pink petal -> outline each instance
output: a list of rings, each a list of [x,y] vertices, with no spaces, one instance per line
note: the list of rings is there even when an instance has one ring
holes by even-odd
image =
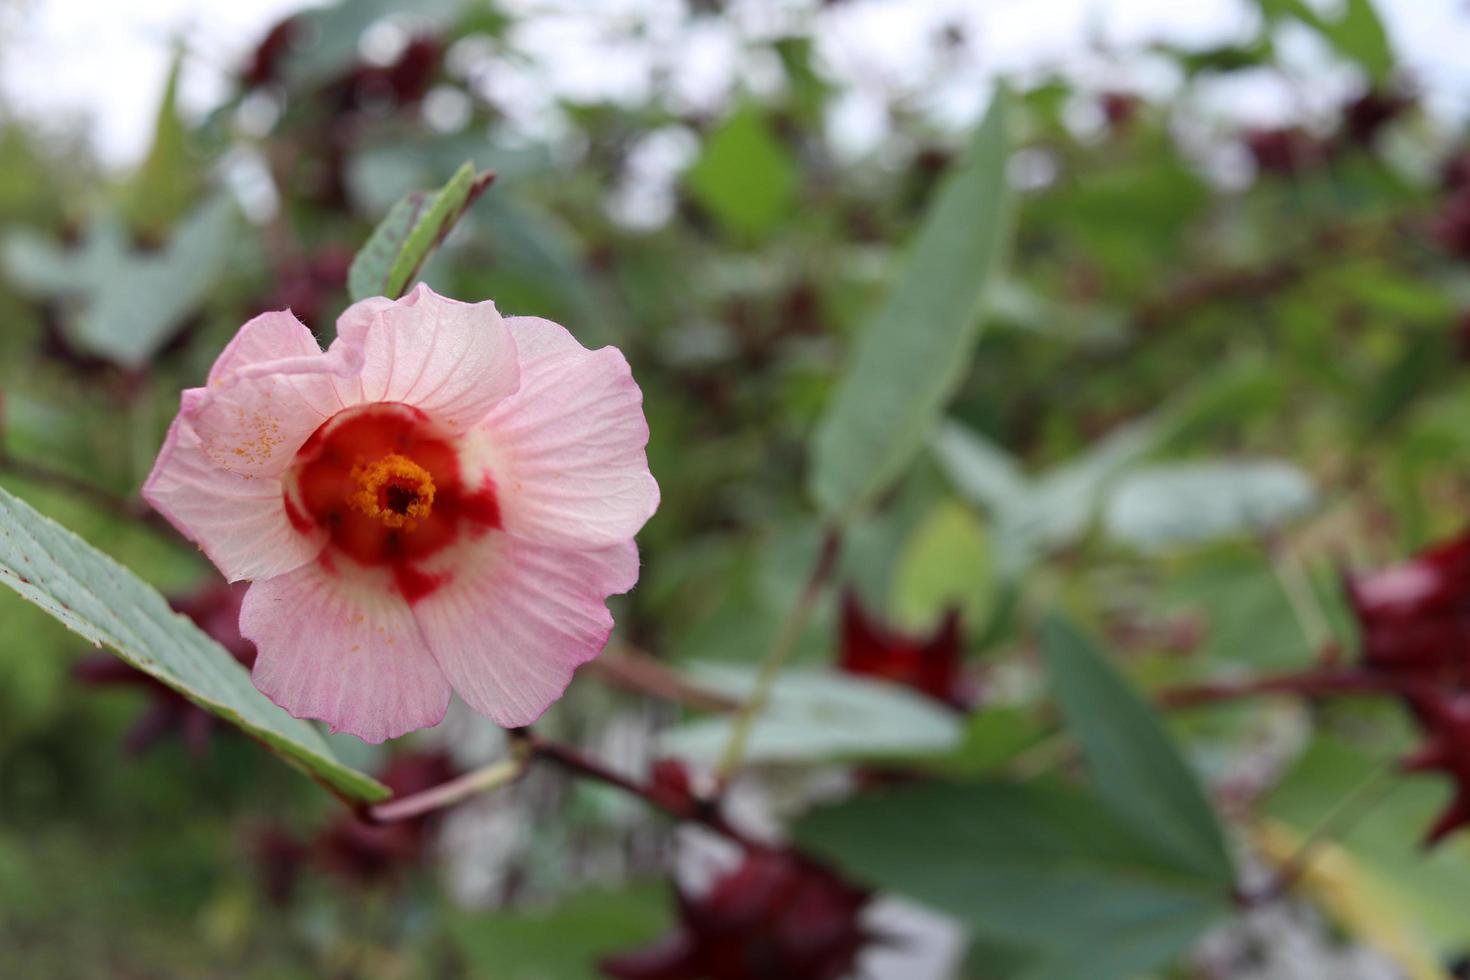
[[[323,354],[305,329],[293,330],[280,319],[281,314],[263,316],[249,322],[222,354],[210,376],[209,386],[185,398],[182,415],[188,419],[199,436],[202,451],[218,466],[235,473],[256,477],[281,475],[299,448],[323,421],[354,403],[340,398],[336,384],[355,375],[361,367],[363,353],[351,344],[335,344]]]
[[[278,360],[284,357],[309,357],[321,354],[321,348],[310,330],[288,311],[272,311],[261,314],[244,324],[218,357],[209,374],[207,384],[212,385],[220,383],[226,376],[248,366]]]
[[[642,395],[621,352],[611,346],[589,352],[561,326],[541,318],[519,317],[508,319],[521,359],[521,389],[495,407],[481,427],[488,437],[489,466],[498,488],[502,519],[507,532],[559,547],[607,546],[632,537],[657,508],[660,494],[645,457],[649,430],[642,410]]]
[[[392,588],[387,577],[339,573],[315,561],[291,573],[251,584],[241,608],[240,633],[257,645],[258,653],[252,676],[257,688],[295,717],[323,720],[335,731],[346,731],[372,744],[441,722],[451,694],[449,683],[428,650],[406,603]]]
[[[264,578],[287,573],[312,560],[321,551],[327,534],[319,529],[305,535],[292,526],[283,502],[281,481],[273,477],[247,477],[218,468],[201,450],[199,440],[188,421],[181,416],[174,421],[152,471],[143,488],[143,497],[185,536],[198,544],[229,581]],[[185,392],[186,405],[192,394]]]
[[[447,581],[414,604],[413,611],[431,651],[463,701],[507,728],[531,723],[562,695],[577,666],[597,656],[605,645],[614,622],[605,604],[607,596],[628,591],[638,578],[638,552],[632,540],[590,551],[566,551],[522,541],[496,532],[464,547],[448,570]]]
[[[399,402],[418,407],[451,431],[463,431],[483,419],[493,406],[519,387],[520,371],[514,340],[492,302],[469,304],[441,297],[422,283],[396,303],[375,297],[350,307],[338,322],[339,342],[361,349],[364,367],[357,378],[339,383],[343,400],[362,402]]]

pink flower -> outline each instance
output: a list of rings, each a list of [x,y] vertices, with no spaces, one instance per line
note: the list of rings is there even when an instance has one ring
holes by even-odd
[[[600,653],[613,625],[604,600],[631,588],[639,575],[634,535],[656,508],[660,496],[644,455],[648,433],[639,390],[619,350],[586,350],[564,328],[540,318],[502,318],[491,304],[450,301],[421,285],[400,301],[372,298],[353,305],[338,320],[338,337],[324,353],[308,330],[288,312],[266,313],[247,322],[212,367],[205,388],[188,389],[143,493],[150,503],[199,546],[231,581],[252,580],[239,617],[241,632],[259,648],[252,676],[257,687],[285,710],[375,743],[441,721],[453,690],[475,709],[507,727],[530,723],[562,694],[576,667]]]

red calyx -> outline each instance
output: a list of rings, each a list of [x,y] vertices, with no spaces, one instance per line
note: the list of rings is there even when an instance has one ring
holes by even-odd
[[[844,595],[841,615],[839,665],[845,672],[876,677],[907,686],[960,710],[968,710],[975,700],[973,691],[963,671],[959,610],[949,611],[929,637],[915,637],[903,634],[877,621],[864,611],[855,592],[849,589]]]
[[[1326,149],[1318,139],[1298,127],[1251,129],[1245,135],[1245,143],[1260,172],[1282,175],[1293,175],[1322,163],[1327,157]]]
[[[1431,548],[1405,562],[1376,572],[1346,578],[1348,598],[1361,628],[1363,663],[1372,670],[1421,678],[1435,684],[1463,685],[1470,680],[1470,532]]]
[[[603,960],[602,971],[619,980],[833,980],[850,975],[860,952],[875,938],[859,921],[871,894],[837,876],[834,872],[788,849],[753,849],[736,869],[718,880],[706,895],[696,897],[677,891],[681,925],[674,934],[649,949]]]
[[[1469,532],[1437,545],[1404,562],[1378,572],[1347,578],[1347,592],[1362,631],[1362,658],[1365,669],[1394,679],[1425,738],[1423,747],[1402,762],[1405,770],[1443,772],[1455,785],[1454,797],[1424,838],[1428,847],[1470,823],[1470,536]]]
[[[368,824],[347,813],[341,816],[318,835],[312,847],[315,856],[326,869],[356,881],[367,882],[389,879],[421,862],[426,854],[430,833],[440,814],[432,812],[417,817],[380,824]],[[445,752],[409,752],[397,754],[378,777],[398,798],[420,792],[454,779],[460,772]]]

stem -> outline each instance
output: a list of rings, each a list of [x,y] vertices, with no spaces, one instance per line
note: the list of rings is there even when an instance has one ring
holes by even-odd
[[[1421,681],[1402,679],[1355,669],[1318,670],[1263,676],[1240,681],[1215,682],[1166,688],[1158,693],[1156,700],[1161,707],[1174,709],[1269,694],[1286,694],[1310,697],[1351,694],[1374,694],[1411,692],[1423,686]]]
[[[761,846],[730,825],[712,801],[652,784],[642,784],[611,770],[601,763],[566,745],[541,739],[529,728],[507,729],[511,756],[422,792],[373,806],[367,806],[347,798],[324,781],[319,781],[367,823],[386,823],[413,818],[460,803],[477,794],[509,785],[522,777],[536,760],[545,760],[576,776],[620,789],[678,820],[699,824],[748,849]]]
[[[700,687],[692,683],[660,661],[647,654],[624,645],[616,649],[610,647],[583,668],[587,672],[594,673],[613,686],[629,691],[661,698],[704,711],[727,712],[736,710],[740,705],[736,700]]]
[[[1273,570],[1293,612],[1303,635],[1312,649],[1322,649],[1332,641],[1331,626],[1312,585],[1308,571],[1288,543],[1279,540],[1267,539],[1266,546]]]
[[[699,824],[748,849],[760,846],[735,828],[727,821],[713,802],[693,795],[662,790],[658,786],[641,784],[609,769],[601,763],[564,744],[543,740],[528,728],[508,729],[508,736],[526,746],[530,758],[542,759],[557,765],[572,774],[620,789],[676,819]]]
[[[781,625],[768,655],[759,670],[752,693],[736,714],[729,738],[721,754],[716,770],[717,781],[722,787],[741,763],[754,720],[768,704],[772,687],[806,627],[824,586],[834,570],[841,543],[840,531],[834,526],[825,532],[818,558],[799,598]]]
[[[389,822],[411,818],[464,801],[470,797],[511,783],[519,779],[527,770],[529,759],[518,743],[513,743],[511,756],[424,791],[371,807],[369,811],[370,822]]]

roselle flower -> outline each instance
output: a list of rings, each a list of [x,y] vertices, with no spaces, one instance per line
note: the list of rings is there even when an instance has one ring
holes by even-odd
[[[849,883],[827,869],[787,849],[752,850],[736,869],[718,880],[706,895],[695,897],[677,890],[680,924],[675,934],[648,949],[603,960],[602,971],[617,980],[835,980],[850,975],[860,952],[874,939],[859,920],[871,893]]]
[[[1422,678],[1431,683],[1461,685],[1470,679],[1470,531],[1390,568],[1346,578],[1347,595],[1360,627],[1363,664],[1371,670]]]
[[[149,692],[150,704],[124,737],[124,748],[129,754],[138,755],[169,734],[179,734],[192,755],[199,757],[206,753],[214,724],[214,716],[152,677],[110,654],[100,653],[82,657],[73,666],[73,677],[87,685],[135,687]],[[239,662],[249,668],[257,657],[254,644],[242,637],[238,626],[244,585],[211,585],[189,594],[170,598],[170,605],[178,612],[191,618],[197,626],[222,646]]]
[[[641,394],[622,355],[614,347],[587,351],[562,327],[540,318],[502,318],[492,303],[460,304],[419,285],[403,300],[372,298],[352,305],[338,320],[337,338],[326,352],[290,313],[266,313],[246,323],[215,363],[204,388],[188,389],[143,492],[147,500],[206,553],[230,581],[252,581],[241,608],[240,630],[259,650],[252,677],[257,687],[288,712],[376,742],[440,722],[454,690],[473,708],[504,726],[528,725],[562,694],[576,667],[599,654],[613,626],[605,598],[629,590],[639,577],[635,534],[658,505],[658,488],[647,467]]]
[[[912,688],[960,710],[967,710],[975,700],[973,688],[963,670],[963,654],[958,610],[952,610],[944,616],[932,635],[925,637],[908,636],[876,621],[864,611],[855,592],[850,590],[844,594],[841,612],[839,666],[843,671],[876,677]]]

